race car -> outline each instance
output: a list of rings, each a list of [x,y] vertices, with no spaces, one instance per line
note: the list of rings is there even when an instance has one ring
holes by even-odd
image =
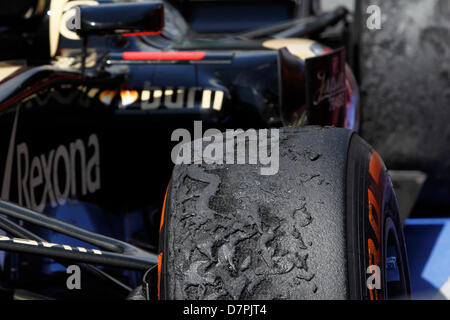
[[[0,228],[5,231],[0,237],[2,290],[5,297],[23,299],[99,299],[112,298],[145,299],[370,299],[409,298],[410,286],[404,239],[392,183],[380,156],[359,137],[359,90],[347,59],[352,48],[341,37],[323,38],[323,31],[337,25],[345,26],[349,13],[343,8],[320,14],[314,1],[258,1],[257,14],[248,10],[256,5],[224,1],[197,2],[28,0],[2,4],[1,17],[0,85],[1,175]],[[67,273],[81,269],[83,284],[71,283]],[[231,27],[219,19],[227,13],[241,18]]]

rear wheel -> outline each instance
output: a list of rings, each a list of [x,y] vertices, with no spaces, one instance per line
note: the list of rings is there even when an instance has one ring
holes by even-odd
[[[298,128],[285,128],[280,130],[280,155],[279,172],[273,176],[260,176],[259,165],[180,165],[175,167],[165,200],[160,238],[160,258],[158,282],[158,295],[162,299],[378,299],[409,295],[409,281],[405,251],[396,202],[389,177],[379,156],[355,134],[343,129],[311,127]],[[377,266],[380,272],[372,277],[367,272],[369,265],[377,273]],[[380,284],[378,288],[368,289],[368,283]]]

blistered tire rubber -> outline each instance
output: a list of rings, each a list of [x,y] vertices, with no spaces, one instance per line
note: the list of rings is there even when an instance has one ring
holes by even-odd
[[[396,296],[408,297],[410,291],[406,254],[396,201],[387,171],[377,153],[356,134],[344,129],[312,127],[280,129],[280,155],[279,172],[272,176],[260,176],[260,165],[176,165],[164,201],[160,235],[160,247],[158,271],[158,299],[171,299],[381,299]],[[380,270],[379,282],[367,271],[369,266],[377,266]],[[396,248],[397,256],[392,253],[393,244]],[[379,286],[369,288],[368,282]],[[389,232],[385,227],[389,223]]]

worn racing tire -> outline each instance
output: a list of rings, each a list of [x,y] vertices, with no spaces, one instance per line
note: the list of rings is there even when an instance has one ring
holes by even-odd
[[[410,291],[407,261],[396,201],[389,177],[381,159],[359,136],[347,130],[334,128],[305,127],[281,129],[279,133],[279,171],[276,175],[266,176],[260,174],[260,165],[176,165],[165,199],[161,223],[158,274],[158,298],[164,299],[378,299],[409,296]],[[369,266],[378,266],[371,268],[375,275],[366,272]],[[369,289],[367,282],[380,287]]]

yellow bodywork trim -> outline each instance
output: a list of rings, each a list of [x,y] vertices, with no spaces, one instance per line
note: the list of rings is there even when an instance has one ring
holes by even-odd
[[[283,48],[287,48],[292,54],[299,58],[303,60],[316,56],[316,54],[311,50],[311,46],[316,42],[308,39],[290,38],[285,39],[273,39],[263,42],[263,46],[267,48],[273,49],[275,50]]]

